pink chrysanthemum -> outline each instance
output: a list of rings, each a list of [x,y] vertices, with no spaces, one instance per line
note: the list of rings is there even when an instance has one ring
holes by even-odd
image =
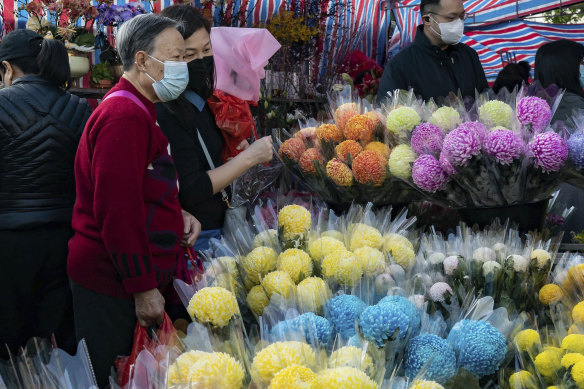
[[[471,158],[479,154],[481,150],[481,146],[480,137],[477,131],[464,126],[461,126],[446,135],[444,140],[442,152],[448,160],[453,166],[457,166],[466,165]]]
[[[534,162],[535,166],[539,167],[545,172],[554,172],[559,170],[567,160],[568,154],[568,149],[567,142],[559,135],[550,131],[535,136],[529,145],[530,156],[534,157]]]
[[[449,161],[447,157],[444,153],[441,153],[439,159],[440,164],[442,168],[447,174],[452,175],[456,173],[455,169],[454,168]]]
[[[547,102],[539,97],[529,96],[521,99],[517,104],[517,119],[524,125],[531,125],[531,130],[536,133],[538,133],[544,130],[550,122],[552,114],[549,106]]]
[[[441,128],[431,123],[424,123],[417,126],[412,133],[411,142],[411,146],[415,153],[419,155],[426,154],[439,154],[442,148],[444,136]]]
[[[520,157],[524,149],[523,142],[513,131],[505,129],[495,129],[487,135],[484,144],[484,150],[501,164],[510,164],[516,159]]]
[[[489,132],[488,128],[482,123],[477,121],[473,121],[471,122],[465,122],[461,124],[458,128],[465,128],[465,129],[474,131],[478,136],[480,142],[482,143],[488,134]]]
[[[422,190],[433,193],[439,190],[443,189],[448,179],[448,174],[445,172],[440,163],[434,156],[427,154],[421,156],[413,163],[412,173],[412,177],[415,184]]]

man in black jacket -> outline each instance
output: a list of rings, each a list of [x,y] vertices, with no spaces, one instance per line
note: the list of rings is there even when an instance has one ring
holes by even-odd
[[[465,14],[462,0],[422,0],[420,9],[423,24],[417,27],[417,32],[414,43],[401,51],[389,61],[385,68],[380,84],[378,95],[378,102],[388,97],[387,93],[399,89],[407,90],[413,88],[415,94],[426,100],[448,96],[450,92],[456,93],[460,90],[463,96],[474,96],[476,90],[480,92],[488,88],[487,80],[477,54],[472,48],[459,42],[463,35]]]

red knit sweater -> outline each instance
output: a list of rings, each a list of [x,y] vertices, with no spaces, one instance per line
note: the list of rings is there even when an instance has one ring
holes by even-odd
[[[88,120],[77,151],[75,163],[75,172],[77,196],[73,212],[73,226],[75,233],[69,243],[68,274],[74,282],[91,290],[118,298],[132,298],[131,294],[156,288],[163,290],[170,284],[175,273],[183,224],[176,183],[176,171],[167,150],[168,143],[156,122],[156,113],[154,105],[136,90],[130,82],[123,78],[109,93],[118,90],[126,90],[138,97],[149,111],[149,116],[133,100],[120,96],[111,97],[99,105]]]

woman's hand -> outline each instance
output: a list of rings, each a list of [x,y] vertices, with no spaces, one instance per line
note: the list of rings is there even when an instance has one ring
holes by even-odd
[[[245,150],[250,146],[247,140],[245,138],[236,148],[237,151],[243,151]]]
[[[196,240],[199,235],[201,231],[201,225],[199,221],[193,216],[189,213],[181,209],[184,225],[184,233],[180,245],[183,247],[191,247],[195,244]]]
[[[244,152],[247,158],[249,158],[252,163],[252,166],[262,163],[268,162],[272,159],[273,155],[273,147],[272,140],[271,136],[267,136],[257,140],[250,145]]]
[[[146,328],[151,326],[154,324],[162,324],[164,317],[164,308],[165,302],[164,298],[157,288],[146,291],[137,293],[134,294],[135,310],[139,325]]]

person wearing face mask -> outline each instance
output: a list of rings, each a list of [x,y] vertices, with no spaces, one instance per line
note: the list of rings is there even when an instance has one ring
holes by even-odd
[[[66,268],[68,240],[72,237],[71,219],[75,195],[74,160],[78,143],[91,110],[87,102],[67,92],[70,81],[70,73],[67,52],[62,42],[55,40],[46,40],[31,30],[17,30],[6,35],[0,44],[0,74],[4,88],[0,90],[0,267],[0,290],[3,296],[0,300],[0,358],[8,359],[8,349],[14,353],[34,336],[49,338],[54,334],[59,346],[70,353],[75,351],[77,344],[74,333],[72,300]]]
[[[129,355],[132,349],[134,328],[137,322],[144,327],[162,323],[166,302],[162,294],[173,290],[172,281],[182,256],[179,246],[193,246],[201,226],[194,217],[181,210],[178,195],[176,170],[167,149],[169,143],[156,123],[155,103],[176,99],[188,85],[187,65],[184,61],[185,46],[176,21],[154,14],[144,14],[124,23],[117,34],[116,45],[123,64],[124,73],[118,84],[108,93],[89,119],[81,139],[75,161],[77,197],[73,212],[74,235],[69,243],[68,270],[72,286],[76,335],[86,340],[99,387],[107,385],[111,367],[117,355]]]
[[[425,100],[436,99],[447,96],[452,92],[456,94],[460,91],[463,97],[470,96],[475,97],[475,90],[482,92],[489,87],[477,53],[470,47],[460,42],[463,35],[464,27],[465,12],[462,0],[422,0],[420,7],[423,25],[418,26],[415,41],[397,54],[386,65],[380,84],[378,94],[378,102],[383,101],[391,93],[397,89],[407,90],[413,88],[415,94]]]
[[[579,43],[568,40],[559,40],[544,44],[537,51],[535,61],[535,80],[544,87],[556,86],[566,90],[552,118],[552,125],[558,122],[569,122],[575,111],[584,109],[584,46]],[[563,225],[564,234],[563,241],[567,243],[572,243],[572,232],[578,233],[584,230],[584,190],[575,187],[564,182],[560,187],[560,191],[557,202],[569,206],[575,206],[576,208]]]
[[[201,222],[202,232],[194,246],[196,250],[208,249],[209,238],[220,238],[226,210],[228,206],[223,196],[230,196],[230,184],[248,169],[258,164],[270,161],[272,157],[272,137],[265,137],[256,141],[250,145],[245,140],[238,147],[245,150],[224,164],[221,157],[224,140],[213,115],[206,101],[213,93],[215,81],[213,54],[210,38],[211,25],[197,9],[189,5],[174,5],[163,10],[162,14],[184,25],[183,37],[185,42],[189,81],[186,89],[176,101],[156,104],[158,122],[169,141],[173,159],[177,168],[179,180],[179,199],[183,208],[194,215]],[[208,162],[208,154],[213,166]]]

